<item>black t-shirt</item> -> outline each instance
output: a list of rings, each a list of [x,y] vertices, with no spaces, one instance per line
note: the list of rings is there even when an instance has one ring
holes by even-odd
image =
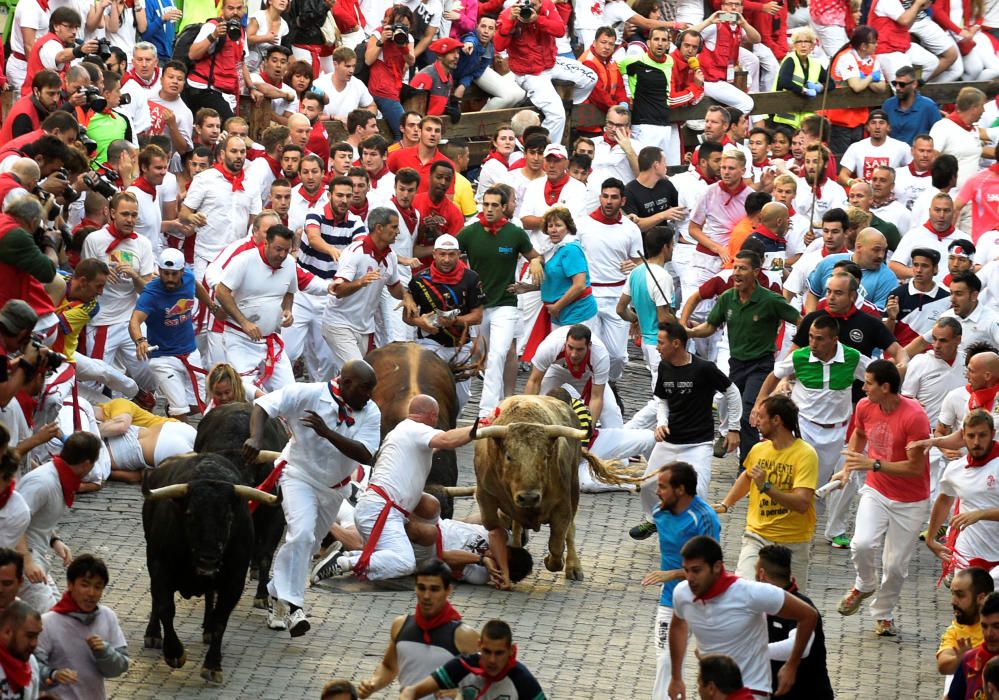
[[[431,271],[427,269],[413,276],[408,286],[421,315],[434,311],[459,310],[459,315],[464,315],[485,304],[486,299],[478,273],[467,268],[457,284],[434,283],[431,278]],[[455,325],[453,332],[443,328],[438,332],[429,336],[424,335],[422,330],[418,330],[419,337],[431,339],[445,347],[454,347],[460,340],[463,327]]]
[[[625,185],[627,199],[624,208],[626,214],[634,214],[642,218],[648,217],[674,207],[678,205],[678,194],[676,188],[667,180],[662,180],[651,188],[647,188],[636,179]]]
[[[795,683],[790,692],[779,697],[790,700],[832,700],[834,696],[827,670],[825,641],[822,620],[820,614],[814,633],[814,638],[809,655],[801,660]],[[767,615],[769,643],[785,640],[789,637],[791,630],[796,628],[797,620]],[[777,675],[784,662],[771,661],[773,687],[777,688]],[[791,594],[815,609],[814,602],[795,589]]]
[[[669,431],[668,442],[675,444],[695,444],[711,441],[714,434],[714,425],[712,411],[714,393],[723,392],[731,385],[731,381],[711,362],[691,354],[691,361],[688,365],[674,366],[664,361],[660,363],[654,393],[656,397],[666,400],[669,407]]]

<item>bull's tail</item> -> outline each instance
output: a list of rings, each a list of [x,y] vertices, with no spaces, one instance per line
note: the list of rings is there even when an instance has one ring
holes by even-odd
[[[644,480],[643,476],[632,474],[618,461],[612,462],[600,459],[584,448],[581,455],[587,462],[591,475],[598,481],[609,484],[621,486],[628,485],[639,485]]]

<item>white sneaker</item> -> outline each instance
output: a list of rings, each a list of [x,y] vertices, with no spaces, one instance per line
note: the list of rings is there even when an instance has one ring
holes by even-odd
[[[267,615],[267,627],[272,630],[282,631],[287,629],[286,618],[288,613],[287,606],[283,601],[270,596]]]
[[[311,570],[309,580],[313,585],[325,579],[335,576],[339,576],[345,573],[343,569],[340,565],[339,560],[346,554],[343,550],[343,545],[337,540],[328,550],[324,557],[318,560]]]
[[[310,628],[310,624],[303,609],[299,608],[287,616],[286,621],[286,625],[292,638],[302,636],[308,632]]]

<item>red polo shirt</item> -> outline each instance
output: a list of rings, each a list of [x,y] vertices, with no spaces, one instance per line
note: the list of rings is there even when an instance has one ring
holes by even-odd
[[[414,168],[420,175],[421,179],[417,191],[422,194],[428,190],[430,175],[430,169],[433,163],[439,160],[444,160],[451,164],[457,174],[457,169],[453,162],[437,149],[429,160],[425,163],[421,162],[418,154],[419,145],[411,147],[401,148],[389,153],[387,162],[390,171],[394,173],[403,168]],[[448,188],[448,194],[454,194],[454,183]]]

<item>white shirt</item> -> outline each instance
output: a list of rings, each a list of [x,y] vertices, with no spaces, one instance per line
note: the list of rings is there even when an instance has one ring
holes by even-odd
[[[57,72],[61,72],[65,64],[57,62],[57,56],[64,48],[59,41],[48,41],[39,49],[39,58],[43,67]],[[36,42],[42,37],[38,36]]]
[[[930,135],[933,139],[935,148],[939,153],[953,155],[958,161],[959,168],[957,182],[957,188],[961,187],[967,179],[978,172],[982,151],[982,146],[977,129],[967,131],[950,119],[940,119],[930,128]],[[994,141],[999,134],[999,128],[988,128],[986,131],[990,139]]]
[[[678,194],[678,206],[686,207],[686,213],[683,220],[675,223],[676,229],[686,243],[693,243],[688,234],[688,229],[691,215],[697,204],[703,197],[709,185],[695,170],[692,169],[670,177],[670,181],[676,189]]]
[[[672,276],[664,266],[651,262],[646,271],[646,286],[650,297],[656,307],[665,306],[673,307],[675,293]],[[634,294],[631,289],[631,273],[626,278],[622,294],[634,298]]]
[[[700,654],[724,654],[734,659],[742,673],[744,687],[754,690],[769,692],[772,687],[771,671],[767,653],[768,638],[766,615],[776,615],[784,605],[785,591],[770,584],[737,579],[723,594],[703,602],[696,602],[687,582],[682,580],[673,591],[673,615],[686,621],[695,638]]]
[[[821,238],[818,238],[819,247],[814,249],[810,247],[805,251],[792,267],[790,273],[784,283],[784,289],[798,297],[796,302],[799,306],[803,301],[804,292],[808,290],[808,278],[823,258],[822,251]]]
[[[803,254],[806,247],[804,241],[807,234],[812,227],[806,216],[796,211],[794,215],[790,217],[789,228],[785,235],[786,243],[786,249],[785,253],[788,258]]]
[[[497,159],[490,159],[481,165],[475,195],[475,200],[477,204],[481,205],[483,196],[486,190],[493,185],[498,183],[505,182],[509,174],[507,166]],[[515,154],[511,154],[509,160],[513,160]]]
[[[964,367],[956,362],[952,365],[937,357],[932,350],[920,354],[910,360],[901,388],[901,394],[918,400],[923,407],[929,419],[931,428],[936,427],[944,400],[949,392],[965,384]]]
[[[271,110],[274,114],[279,116],[297,111],[299,101],[297,96],[290,100],[282,98],[270,98]],[[256,85],[268,84],[275,87],[264,78],[260,72],[251,72],[251,81]],[[281,86],[277,86],[277,89],[282,90],[294,95],[294,91],[286,85],[282,84]]]
[[[192,112],[180,98],[170,101],[163,98],[156,92],[149,97],[149,103],[163,106],[172,111],[175,117],[175,121],[178,128],[189,148],[193,147],[193,133],[194,117]],[[166,133],[165,128],[162,124],[157,124],[159,116],[155,114],[156,110],[147,110],[151,117],[153,130],[157,133]],[[134,120],[133,128],[137,130]]]
[[[853,411],[850,386],[844,389],[833,389],[829,387],[833,364],[842,364],[845,360],[845,353],[842,343],[837,343],[836,352],[828,361],[822,361],[813,354],[809,353],[808,362],[822,364],[823,380],[823,387],[806,387],[802,381],[795,381],[792,387],[791,397],[801,410],[801,417],[815,423],[828,425],[842,423],[848,420]],[[793,354],[788,354],[774,366],[773,373],[779,379],[796,377]],[[854,372],[854,378],[863,382],[870,359],[861,354]]]
[[[973,260],[975,265],[984,266],[995,259],[999,258],[999,231],[987,231],[980,236],[976,244],[976,251]]]
[[[277,36],[273,42],[260,44],[250,47],[248,42],[248,51],[246,55],[246,61],[249,71],[253,74],[264,60],[263,48],[269,45],[278,45],[284,37],[290,32],[290,28],[286,20],[282,18],[280,21]],[[258,24],[257,32],[253,36],[264,36],[270,33],[270,22],[266,10],[262,9],[249,16],[247,24],[247,32],[249,28],[249,20],[256,19]],[[278,114],[282,114],[274,106],[274,111]]]
[[[976,274],[982,283],[982,290],[979,297],[979,304],[983,305],[991,309],[999,308],[999,261],[993,260],[982,267]]]
[[[924,222],[928,219],[931,203],[936,194],[942,191],[936,188],[931,186],[916,197],[911,204],[910,210],[911,214],[910,220],[916,222]],[[950,194],[952,199],[956,198],[958,191],[956,187],[948,192],[944,191],[943,192]],[[941,259],[941,265],[946,266],[946,261]],[[970,233],[963,236],[970,239]]]
[[[160,187],[156,188],[158,198],[154,199],[150,195],[136,187],[130,186],[126,190],[134,195],[138,201],[139,216],[135,231],[149,241],[155,260],[158,256],[163,244],[163,239],[161,231],[162,217],[162,208],[160,200]]]
[[[431,440],[444,431],[407,418],[401,422],[386,435],[379,448],[378,455],[369,480],[369,484],[374,484],[384,489],[392,501],[407,511],[412,511],[418,504],[431,469],[433,452],[429,445]]]
[[[381,273],[380,279],[341,299],[331,295],[323,317],[323,325],[344,326],[363,334],[373,333],[375,329],[375,310],[380,300],[382,290],[399,283],[398,262],[396,253],[390,248],[383,263],[379,263],[363,249],[364,238],[352,243],[343,250],[334,279],[342,279],[349,282],[359,280],[370,271],[378,269]]]
[[[61,484],[55,465],[50,461],[29,472],[19,479],[16,485],[16,490],[23,498],[31,513],[31,520],[27,530],[27,545],[37,559],[47,560],[46,555],[50,548],[49,541],[59,522],[68,509],[65,503]]]
[[[520,219],[522,215],[522,209],[524,200],[524,196],[528,185],[536,180],[541,182],[547,177],[542,171],[541,176],[532,180],[525,176],[523,172],[525,168],[519,168],[509,172],[504,182],[514,188],[516,195],[516,205],[514,219]]]
[[[314,86],[322,91],[330,99],[324,107],[325,118],[334,119],[341,116],[344,120],[351,111],[370,107],[373,103],[373,99],[365,84],[357,78],[352,76],[342,91],[337,90],[333,83],[333,73],[320,75],[314,82]],[[373,117],[376,112],[372,112]]]
[[[400,213],[393,200],[389,199],[384,202],[383,206],[396,212],[399,216],[399,233],[391,247],[397,258],[412,258],[417,233],[421,216],[418,210],[413,210],[416,215],[416,225],[414,230],[409,230],[407,223]],[[398,269],[400,281],[406,287],[412,278],[413,269],[408,265],[399,264]]]
[[[577,235],[587,257],[594,297],[618,297],[627,276],[620,268],[621,263],[629,259],[638,258],[643,251],[643,244],[640,230],[637,225],[622,216],[620,222],[610,225],[599,222],[590,216],[585,216],[576,221]]]
[[[326,489],[350,477],[356,469],[356,460],[350,459],[301,421],[308,411],[313,411],[332,429],[343,436],[362,443],[373,456],[379,446],[381,414],[376,402],[369,400],[361,410],[350,412],[355,422],[350,427],[346,421],[338,423],[338,406],[334,399],[328,382],[316,383],[295,383],[256,399],[254,403],[259,406],[271,417],[282,417],[293,435],[281,453],[280,461],[288,462],[284,473],[286,477],[299,479],[318,489]]]
[[[895,225],[899,232],[909,231],[911,227],[911,216],[909,210],[901,203],[897,200],[893,199],[882,205],[872,204],[870,212],[881,219]]]
[[[533,368],[544,374],[541,390],[542,394],[552,387],[569,384],[582,394],[588,383],[597,386],[606,385],[609,375],[610,360],[608,351],[600,339],[595,336],[591,338],[590,357],[580,377],[574,377],[567,368],[564,353],[566,339],[571,326],[563,326],[556,329],[545,338],[538,347],[532,361]]]
[[[259,193],[261,205],[261,209],[269,197],[270,189],[273,182],[279,177],[284,177],[283,173],[277,176],[274,173],[267,159],[262,156],[250,161],[248,161],[244,168],[245,177],[244,184],[250,190],[250,186]]]
[[[909,165],[895,168],[894,197],[911,211],[914,202],[924,191],[936,189],[932,186],[932,178],[928,173],[924,176],[917,176],[912,173]]]
[[[999,507],[999,457],[980,467],[968,467],[967,458],[963,457],[948,464],[940,476],[939,487],[941,494],[960,499],[958,513],[984,509],[993,509]],[[982,520],[959,531],[955,546],[956,550],[962,559],[981,558],[991,562],[999,561],[999,521]]]
[[[311,213],[321,214],[329,200],[329,191],[324,187],[320,187],[322,193],[314,206],[309,205],[302,193],[303,184],[299,184],[292,189],[290,206],[288,216],[288,225],[293,231],[297,231],[305,226],[306,217]]]
[[[129,265],[143,277],[153,274],[155,267],[155,259],[150,241],[141,235],[134,239],[125,239],[109,254],[105,251],[115,239],[105,227],[92,233],[86,238],[80,258],[96,258],[109,264],[117,263]],[[121,275],[118,281],[113,281],[109,276],[103,292],[98,299],[100,307],[98,314],[92,321],[92,325],[99,326],[128,323],[139,295],[131,278]]]
[[[812,215],[812,225],[821,229],[821,221],[824,214],[832,208],[845,208],[848,204],[848,199],[844,188],[830,178],[820,186],[821,192],[815,202],[814,213],[812,213],[813,192],[812,186],[801,176],[797,181],[797,188],[794,203],[795,211],[807,217]]]
[[[944,397],[937,422],[949,427],[953,430],[957,429],[962,425],[964,418],[968,412],[968,406],[970,395],[966,387],[963,385],[952,390]]]
[[[48,32],[49,17],[52,9],[51,5],[49,11],[43,10],[36,0],[24,0],[18,2],[15,9],[13,22],[9,36],[12,53],[20,53],[26,57],[28,56],[23,43],[22,28],[36,29],[36,40]],[[8,60],[14,57],[10,56]]]
[[[261,211],[260,196],[249,181],[244,180],[244,190],[233,191],[231,185],[217,169],[210,168],[193,177],[183,204],[206,217],[206,224],[198,229],[195,245],[195,256],[211,261],[230,242],[243,236],[251,216]]]
[[[0,508],[0,547],[12,549],[16,547],[27,530],[31,519],[31,513],[27,503],[22,495],[16,491],[14,491],[3,508]]]
[[[128,117],[132,125],[134,134],[138,134],[150,129],[152,122],[148,102],[159,94],[161,87],[159,79],[147,88],[135,79],[129,79],[121,88],[122,94],[128,94],[132,97],[130,104],[120,106],[118,110]]]
[[[999,316],[993,311],[987,308],[979,301],[975,309],[965,318],[960,318],[952,308],[940,314],[939,318],[948,317],[954,318],[961,323],[963,330],[959,351],[958,364],[963,367],[966,348],[978,342],[984,341],[995,347],[999,347]],[[932,329],[923,335],[923,339],[928,343],[932,343]]]
[[[594,139],[595,151],[592,163],[592,172],[588,180],[591,186],[599,189],[605,179],[614,177],[626,183],[635,179],[636,175],[632,170],[626,154],[619,144],[610,145],[604,137]],[[645,145],[632,138],[632,148],[637,155]],[[621,1],[620,5],[627,5]],[[629,9],[633,15],[634,11]]]
[[[524,192],[523,199],[520,209],[520,217],[542,217],[550,209],[557,206],[563,206],[569,209],[574,221],[578,221],[589,213],[584,209],[586,203],[587,193],[587,187],[582,182],[567,176],[568,180],[563,187],[556,202],[550,206],[545,199],[545,188],[548,181],[547,177],[528,182]]]
[[[258,327],[263,337],[280,332],[282,315],[281,303],[287,293],[294,294],[298,288],[295,258],[287,256],[279,268],[272,268],[259,248],[252,248],[237,254],[223,271],[221,283],[231,291],[234,300],[241,313]]]
[[[908,164],[912,159],[910,146],[889,136],[881,145],[874,145],[870,137],[851,144],[847,149],[840,161],[840,166],[848,169],[856,176],[869,183],[875,167],[885,166],[894,169]]]

